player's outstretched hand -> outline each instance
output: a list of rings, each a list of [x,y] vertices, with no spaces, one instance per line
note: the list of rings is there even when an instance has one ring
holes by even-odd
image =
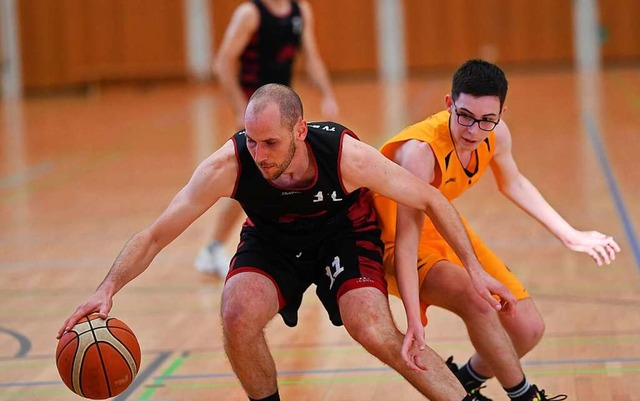
[[[76,308],[75,312],[71,316],[67,318],[57,334],[57,339],[60,339],[64,333],[70,331],[80,319],[92,313],[97,313],[102,319],[106,319],[108,317],[108,313],[112,307],[112,298],[106,294],[98,290],[85,302]]]
[[[617,253],[621,251],[620,247],[612,237],[596,231],[574,231],[571,236],[565,241],[565,245],[570,249],[577,252],[583,252],[587,254],[595,261],[598,266],[602,266],[603,263],[609,265],[615,258]]]
[[[514,313],[517,301],[514,295],[502,284],[483,270],[471,274],[471,279],[476,292],[496,310],[510,315]]]
[[[420,372],[428,370],[427,366],[423,363],[422,354],[426,347],[424,340],[424,329],[421,324],[415,325],[409,324],[404,339],[401,350],[401,355],[404,362],[406,363],[408,367],[417,372]]]

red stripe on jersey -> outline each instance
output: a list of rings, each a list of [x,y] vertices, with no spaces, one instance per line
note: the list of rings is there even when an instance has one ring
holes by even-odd
[[[362,188],[357,202],[350,206],[348,213],[348,217],[352,223],[353,230],[357,232],[377,227],[377,221],[375,211],[372,205],[372,200],[367,188]]]

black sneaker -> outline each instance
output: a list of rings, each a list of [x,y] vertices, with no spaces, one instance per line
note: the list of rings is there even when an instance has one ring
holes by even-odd
[[[493,400],[483,395],[480,391],[482,389],[486,387],[487,386],[480,386],[476,388],[471,390],[470,390],[468,394],[472,395],[477,401],[491,401]]]
[[[445,362],[447,367],[449,368],[451,372],[455,374],[458,370],[459,368],[457,364],[453,362],[453,356],[450,356]]]
[[[488,398],[479,392],[482,388],[487,387],[481,385],[477,387],[469,389],[462,383],[465,389],[468,393],[470,395],[477,401],[492,401],[492,399]],[[453,362],[453,356],[450,356],[445,362],[447,367],[449,368],[451,372],[455,375],[459,369],[458,365]]]
[[[525,399],[528,401],[561,401],[567,399],[567,395],[559,394],[550,398],[545,394],[545,390],[539,390],[536,385],[532,385],[530,392],[530,398],[528,397]]]

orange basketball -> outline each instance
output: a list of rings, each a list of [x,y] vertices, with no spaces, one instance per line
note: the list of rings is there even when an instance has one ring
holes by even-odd
[[[60,338],[56,351],[56,362],[59,373],[64,383],[75,393],[83,397],[93,399],[104,399],[116,396],[125,390],[132,382],[140,368],[141,352],[137,338],[129,327],[117,318],[109,317],[105,320],[99,318],[96,313],[83,318],[68,332]]]

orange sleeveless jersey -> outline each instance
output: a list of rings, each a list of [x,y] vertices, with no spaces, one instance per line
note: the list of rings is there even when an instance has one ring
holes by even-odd
[[[457,156],[449,130],[449,121],[450,113],[444,110],[406,128],[383,145],[380,150],[386,157],[391,159],[395,150],[406,141],[414,139],[429,143],[434,153],[438,166],[432,185],[438,188],[451,202],[476,183],[488,167],[494,152],[495,135],[492,131],[484,142],[476,149],[477,163],[472,171],[467,171],[462,165]],[[376,208],[383,233],[383,241],[387,244],[395,242],[396,212],[396,202],[390,200],[379,195],[375,195],[375,202]],[[425,238],[425,231],[421,237]]]
[[[433,185],[437,188],[451,201],[458,197],[477,182],[486,170],[494,154],[495,142],[495,135],[492,131],[486,139],[476,150],[474,167],[469,171],[463,167],[456,154],[449,129],[449,112],[445,110],[407,128],[381,146],[381,152],[391,160],[395,150],[404,142],[414,139],[429,143],[434,153],[437,165]],[[395,243],[397,208],[397,203],[378,194],[373,194],[374,205],[382,232],[382,238],[385,244],[385,253],[383,259],[389,294],[399,296],[395,267]],[[419,287],[423,285],[429,271],[438,261],[447,260],[461,267],[463,265],[453,250],[436,229],[430,219],[426,217],[418,248],[417,263]],[[502,283],[512,292],[518,300],[530,297],[524,286],[499,258],[482,241],[470,228],[463,217],[463,221],[477,256],[485,271]],[[426,310],[428,305],[421,303],[423,325],[427,323]]]

